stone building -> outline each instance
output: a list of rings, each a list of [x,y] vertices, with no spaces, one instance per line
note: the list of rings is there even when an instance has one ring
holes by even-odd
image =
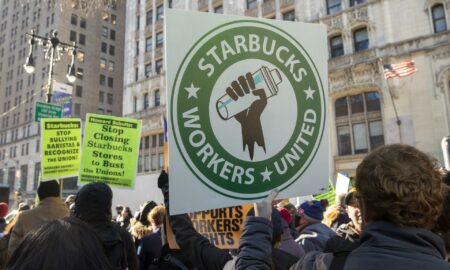
[[[45,87],[47,83],[49,63],[44,57],[43,47],[36,46],[33,52],[35,67],[34,73],[26,74],[24,67],[30,48],[26,35],[33,27],[38,35],[49,37],[52,30],[57,30],[59,39],[63,42],[70,43],[75,42],[79,48],[75,58],[76,75],[77,79],[72,85],[72,117],[85,118],[86,113],[101,113],[121,116],[122,112],[123,66],[123,55],[125,20],[125,3],[122,1],[111,5],[110,13],[98,12],[86,15],[77,4],[61,9],[59,4],[52,5],[56,2],[39,0],[32,1],[2,0],[0,6],[0,184],[9,185],[11,194],[15,191],[20,191],[23,198],[34,198],[41,168],[40,159],[40,129],[38,123],[34,122],[35,101],[46,101]],[[54,65],[54,82],[69,84],[66,77],[67,70],[72,56],[62,53],[60,61]],[[63,180],[65,191],[74,191],[76,187],[76,178]]]

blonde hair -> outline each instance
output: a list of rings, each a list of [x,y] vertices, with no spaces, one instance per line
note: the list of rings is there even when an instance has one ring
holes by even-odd
[[[140,239],[147,235],[149,235],[153,232],[152,231],[151,227],[143,225],[141,222],[137,221],[132,226],[130,230],[130,232],[134,239]]]
[[[166,212],[165,207],[161,205],[153,208],[150,212],[147,217],[148,221],[156,226],[162,225],[163,224]]]
[[[338,218],[341,212],[341,205],[338,203],[336,203],[327,208],[327,209],[324,214],[324,218],[322,222],[324,224],[328,226],[329,227],[331,227],[333,224]]]

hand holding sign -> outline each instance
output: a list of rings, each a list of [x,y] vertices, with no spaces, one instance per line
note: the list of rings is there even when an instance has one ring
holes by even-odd
[[[259,202],[255,203],[254,202],[255,216],[259,217],[263,217],[266,218],[270,220],[271,219],[272,209],[272,203],[274,199],[275,199],[279,192],[277,189],[275,189],[271,191],[271,193],[266,198]]]

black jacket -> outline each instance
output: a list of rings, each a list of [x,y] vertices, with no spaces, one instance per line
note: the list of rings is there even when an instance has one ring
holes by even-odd
[[[112,215],[111,211],[112,199],[112,191],[105,183],[91,183],[82,187],[77,194],[75,202],[74,215],[85,222],[92,226],[99,236],[105,249],[106,254],[110,261],[112,266],[118,269],[138,270],[138,262],[134,245],[130,235],[126,230],[122,229],[119,225],[112,222]]]

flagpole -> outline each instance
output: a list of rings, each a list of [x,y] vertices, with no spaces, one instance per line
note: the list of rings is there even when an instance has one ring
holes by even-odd
[[[393,96],[391,88],[390,89],[389,84],[386,77],[384,73],[383,63],[382,62],[382,58],[379,58],[379,62],[381,66],[382,75],[384,79],[383,80],[384,84],[388,91],[393,107],[396,119],[397,129],[398,129],[399,139],[400,143],[403,143],[401,128],[401,125],[402,123],[398,115],[398,113],[395,102]]]

